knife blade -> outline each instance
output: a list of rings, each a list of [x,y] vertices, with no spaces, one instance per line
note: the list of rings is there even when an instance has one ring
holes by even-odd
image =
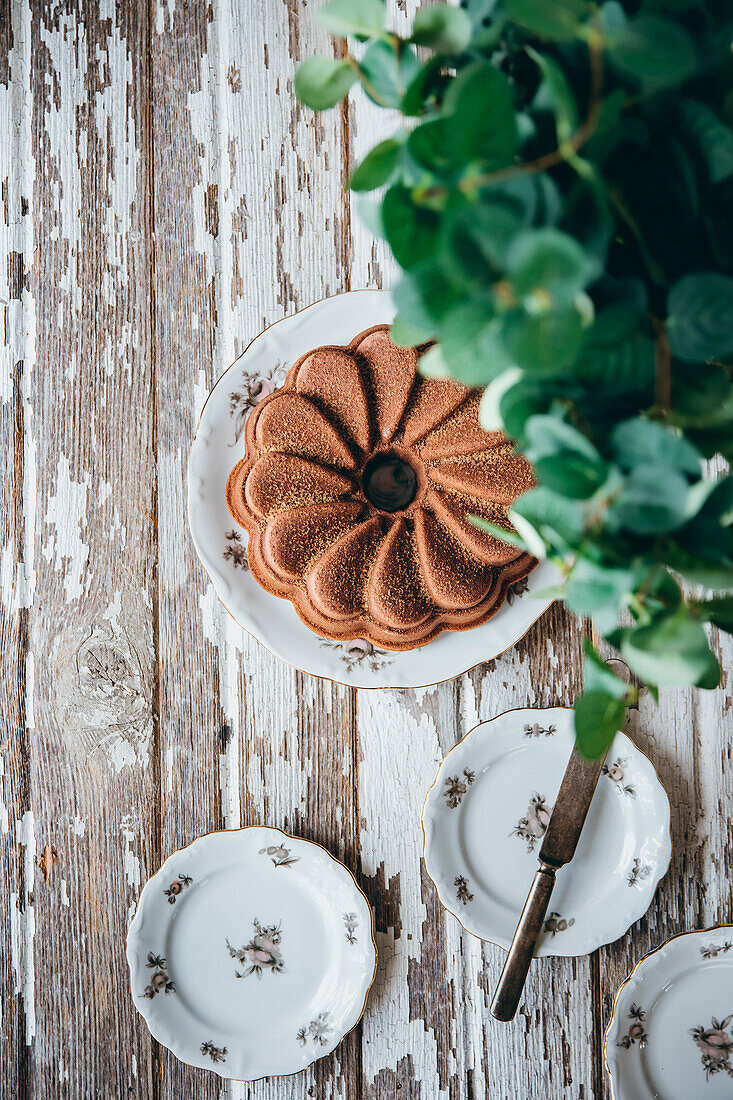
[[[489,1010],[497,1020],[508,1022],[515,1015],[553,891],[557,870],[573,858],[602,769],[605,758],[591,761],[585,760],[574,747],[568,763],[539,854],[539,867],[532,884]]]

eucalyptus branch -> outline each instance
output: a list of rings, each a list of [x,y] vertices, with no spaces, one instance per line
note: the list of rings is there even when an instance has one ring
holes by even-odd
[[[296,87],[317,110],[336,104],[358,78],[374,102],[393,107],[409,86],[410,134],[385,135],[351,176],[355,191],[385,190],[379,202],[379,228],[404,274],[395,290],[398,309],[392,338],[419,345],[435,343],[440,369],[468,387],[490,387],[485,426],[501,426],[535,468],[537,486],[513,503],[511,513],[531,544],[560,565],[564,602],[618,650],[622,661],[654,695],[658,685],[715,687],[720,675],[703,623],[733,632],[733,595],[689,601],[680,586],[684,580],[724,593],[733,592],[733,475],[725,472],[713,487],[705,483],[707,461],[718,453],[733,459],[733,249],[729,247],[730,217],[722,202],[733,186],[733,131],[726,117],[722,43],[729,41],[725,11],[700,18],[694,6],[614,4],[612,35],[593,23],[578,25],[568,6],[533,0],[506,7],[501,42],[467,10],[439,3],[420,8],[412,34],[399,39],[383,29],[380,7],[356,0],[331,0],[329,19],[341,28],[352,18],[353,32],[379,60],[366,70],[350,55],[341,60],[313,59]],[[592,647],[586,648],[585,691],[575,706],[580,749],[597,755],[606,750],[636,692],[612,673]],[[548,109],[555,114],[558,147],[535,158],[530,135],[544,132]],[[700,72],[701,57],[721,66],[712,80]],[[538,68],[525,80],[528,40]],[[508,70],[521,90],[522,127]],[[506,165],[470,178],[474,164]],[[415,41],[433,53],[426,61],[414,49]],[[440,104],[435,104],[435,71],[440,70]],[[580,40],[588,49],[565,49],[562,44]],[[582,106],[574,89],[587,88]]]

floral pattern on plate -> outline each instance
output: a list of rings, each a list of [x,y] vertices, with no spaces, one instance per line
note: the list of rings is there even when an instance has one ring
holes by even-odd
[[[326,1045],[330,1034],[333,1030],[329,1023],[329,1012],[323,1011],[308,1024],[300,1028],[296,1035],[297,1042],[304,1046],[310,1041],[314,1043],[322,1045]]]
[[[211,1041],[206,1041],[201,1044],[200,1050],[203,1055],[207,1056],[215,1063],[221,1063],[226,1061],[227,1047],[218,1047]]]
[[[732,1096],[733,1064],[733,944],[730,925],[679,934],[644,957],[618,991],[604,1046],[604,1056],[611,1079],[611,1095],[617,1100],[697,1100],[704,1097],[717,1100]]]
[[[468,789],[475,781],[475,773],[469,769],[465,768],[462,776],[447,777],[445,780],[445,789],[443,793],[448,807],[454,809],[459,806]]]
[[[536,870],[538,855],[574,742],[573,711],[562,707],[543,710],[523,709],[509,711],[476,727],[446,755],[424,803],[425,866],[443,904],[469,932],[508,950]],[[574,860],[560,870],[537,949],[538,956],[584,954],[621,936],[645,911],[670,860],[669,802],[649,760],[621,733],[612,744],[608,762],[626,761],[624,785],[633,781],[638,797],[623,796],[622,813],[615,783],[608,777],[598,784]],[[635,872],[632,890],[628,879]],[[598,860],[599,845],[605,858]]]
[[[631,797],[636,797],[636,792],[634,786],[626,781],[628,773],[629,761],[625,758],[618,757],[613,763],[603,765],[602,772],[616,787],[621,794]]]
[[[192,877],[186,874],[179,874],[176,880],[170,883],[164,893],[168,900],[169,904],[173,905],[183,890],[191,885],[192,881]]]
[[[128,958],[133,999],[155,1038],[187,1063],[212,1070],[221,1076],[241,1081],[297,1072],[331,1051],[361,1016],[376,964],[371,911],[352,874],[320,845],[263,826],[209,833],[171,856],[143,888],[128,936]],[[295,1038],[300,1028],[305,1027],[306,1044]],[[168,892],[175,883],[172,905]],[[329,992],[324,1010],[324,988]]]
[[[292,857],[291,850],[283,845],[270,845],[261,849],[259,853],[261,855],[265,854],[270,857],[273,864],[277,867],[291,866],[298,861],[299,857]]]
[[[626,1032],[617,1042],[617,1046],[628,1049],[638,1043],[641,1048],[645,1047],[648,1041],[648,1036],[645,1030],[644,1023],[646,1015],[645,1011],[636,1004],[632,1003],[628,1012],[628,1017],[630,1021]]]
[[[149,999],[153,999],[160,992],[167,994],[175,992],[175,984],[167,971],[167,962],[165,957],[148,952],[146,966],[153,970],[149,983],[144,991],[144,996]]]
[[[528,852],[533,852],[539,840],[543,838],[547,830],[552,812],[553,807],[548,804],[546,799],[535,791],[530,800],[526,814],[515,825],[510,835],[516,836],[526,842]]]
[[[322,640],[300,620],[291,604],[263,590],[247,568],[247,536],[243,531],[240,540],[230,538],[234,525],[225,502],[225,486],[234,461],[244,450],[243,430],[248,413],[285,379],[286,367],[323,342],[324,331],[335,344],[348,344],[356,332],[391,321],[395,310],[389,291],[354,291],[330,297],[279,321],[256,337],[236,362],[221,376],[206,400],[192,446],[188,468],[188,514],[195,547],[219,597],[235,620],[278,658],[304,672],[361,688],[412,688],[432,685],[457,675],[504,652],[520,638],[552,602],[551,590],[558,580],[558,571],[550,562],[540,562],[529,581],[512,585],[499,612],[481,627],[447,634],[427,645],[410,650],[383,652],[362,640]]]
[[[384,668],[391,663],[391,655],[385,651],[378,648],[372,643],[364,639],[354,639],[340,642],[321,639],[321,647],[332,650],[337,653],[341,662],[349,672],[363,665],[376,672]]]
[[[285,965],[280,946],[282,935],[280,924],[264,926],[256,917],[253,922],[254,934],[250,942],[240,948],[234,948],[227,938],[226,945],[230,956],[236,959],[244,968],[241,972],[235,971],[236,977],[240,979],[254,973],[260,981],[264,972],[281,973],[285,971]]]
[[[690,1029],[690,1033],[701,1054],[701,1060],[705,1073],[706,1080],[718,1073],[725,1072],[733,1079],[733,1066],[730,1061],[733,1050],[733,1035],[729,1030],[733,1017],[732,1013],[720,1021],[712,1016],[710,1028],[698,1026]]]

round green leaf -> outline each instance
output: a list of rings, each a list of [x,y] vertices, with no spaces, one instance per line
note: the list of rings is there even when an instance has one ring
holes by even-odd
[[[346,95],[356,79],[356,74],[348,62],[326,57],[311,57],[303,61],[298,67],[295,74],[295,91],[298,98],[307,106],[318,111],[332,107]]]
[[[408,151],[418,164],[436,174],[453,173],[455,166],[451,150],[450,133],[450,120],[442,118],[435,118],[424,122],[411,131],[407,140]]]
[[[694,71],[697,61],[695,46],[685,30],[677,24],[663,18],[650,15],[641,15],[629,21],[610,39],[610,56],[617,67],[643,84],[653,88],[682,82]]]
[[[582,318],[573,305],[538,314],[530,314],[520,310],[508,315],[504,323],[502,336],[510,359],[523,370],[548,373],[557,371],[570,366],[577,356],[582,341]]]
[[[493,314],[489,303],[466,302],[449,311],[441,321],[439,327],[440,341],[443,357],[453,376],[468,385],[484,386],[509,366],[497,337],[499,321]]]
[[[510,18],[532,32],[542,37],[559,40],[569,40],[577,35],[581,19],[586,6],[583,0],[529,0],[505,0],[505,7]]]
[[[607,513],[608,519],[620,527],[639,535],[650,535],[661,534],[675,529],[686,521],[687,482],[681,474],[665,466],[648,465],[635,468],[627,479],[623,489]]]
[[[545,290],[554,298],[570,301],[598,274],[599,268],[597,260],[585,252],[572,237],[555,228],[550,227],[541,229],[529,229],[519,233],[514,238],[507,252],[507,268],[515,293],[523,299],[537,290]]]
[[[411,40],[414,44],[426,47],[440,53],[456,54],[465,51],[471,38],[472,24],[469,15],[462,9],[441,4],[431,7],[421,8],[415,15]]]
[[[722,181],[733,175],[733,131],[719,119],[715,112],[708,105],[686,98],[680,103],[678,108],[683,137],[687,137],[694,146],[706,164],[710,181],[714,184]]]
[[[625,702],[602,690],[591,690],[576,698],[574,715],[576,738],[579,752],[587,759],[598,759],[605,755],[615,736],[624,723],[627,709]]]
[[[624,636],[620,651],[633,670],[646,680],[659,685],[675,685],[694,684],[710,671],[710,649],[704,629],[699,622],[691,619],[686,609],[682,607],[675,614],[643,626],[635,627]]]
[[[359,37],[370,37],[379,33],[383,30],[385,15],[385,7],[382,0],[331,0],[316,11],[315,20],[334,34],[341,36],[353,35]]]
[[[641,417],[622,421],[613,429],[610,441],[616,461],[624,468],[642,467],[652,463],[676,468],[688,474],[699,476],[701,468],[701,455],[694,446],[690,443],[675,429]]]
[[[592,461],[580,455],[567,452],[542,458],[535,463],[535,470],[539,483],[556,492],[572,499],[587,499],[593,495],[606,480],[607,470],[605,463]]]
[[[408,270],[431,256],[436,248],[439,218],[433,211],[415,204],[409,189],[400,184],[394,186],[387,191],[383,200],[382,211],[383,221],[386,237],[399,264]]]
[[[392,138],[380,143],[371,150],[352,175],[350,183],[351,189],[355,191],[369,191],[384,185],[388,182],[397,165],[402,145],[400,140]]]
[[[697,361],[724,356],[733,350],[733,278],[715,273],[699,273],[685,276],[673,286],[668,299],[668,339],[673,353],[684,360]]]
[[[360,62],[360,69],[367,83],[363,83],[366,94],[381,106],[399,107],[406,89],[419,71],[421,66],[412,48],[404,45],[398,53],[391,42],[377,40],[369,46]],[[377,95],[372,95],[372,88]]]
[[[515,111],[511,91],[506,77],[490,64],[479,63],[464,70],[451,85],[445,99],[445,113],[451,115],[450,130],[453,153],[457,166],[477,161],[493,167],[500,167],[510,163],[516,150],[518,141]]]

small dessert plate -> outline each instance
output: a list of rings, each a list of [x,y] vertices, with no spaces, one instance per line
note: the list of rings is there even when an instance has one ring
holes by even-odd
[[[485,624],[465,631],[446,631],[423,647],[401,652],[385,651],[364,640],[332,641],[319,637],[301,621],[290,601],[271,595],[254,580],[247,566],[247,532],[233,521],[224,499],[229,472],[244,452],[244,426],[251,408],[284,382],[288,369],[305,353],[325,342],[347,345],[359,331],[392,320],[395,312],[390,292],[363,290],[328,297],[272,325],[257,337],[217,382],[205,403],[190,454],[188,474],[189,523],[195,547],[220,599],[235,620],[277,657],[301,671],[359,688],[401,688],[426,686],[452,678],[482,662],[494,658],[516,643],[554,600],[547,590],[557,582],[556,568],[544,561],[527,578],[513,585],[502,608]]]
[[[618,991],[604,1046],[604,1057],[614,1100],[691,1100],[702,1096],[709,1100],[729,1100],[733,1095],[733,924],[677,935],[643,958]]]
[[[573,710],[557,708],[544,710],[512,710],[474,728],[445,758],[424,805],[425,864],[441,901],[470,933],[508,949],[537,866],[537,858],[574,741]],[[645,913],[671,858],[669,801],[650,760],[621,732],[613,741],[573,860],[560,871],[535,955],[580,956],[618,938]]]
[[[247,1080],[299,1072],[318,1058],[330,1053],[360,1019],[375,972],[376,957],[370,907],[350,872],[319,845],[264,826],[210,833],[171,855],[143,889],[128,935],[127,950],[133,999],[152,1035],[185,1063],[213,1070],[225,1078]]]

